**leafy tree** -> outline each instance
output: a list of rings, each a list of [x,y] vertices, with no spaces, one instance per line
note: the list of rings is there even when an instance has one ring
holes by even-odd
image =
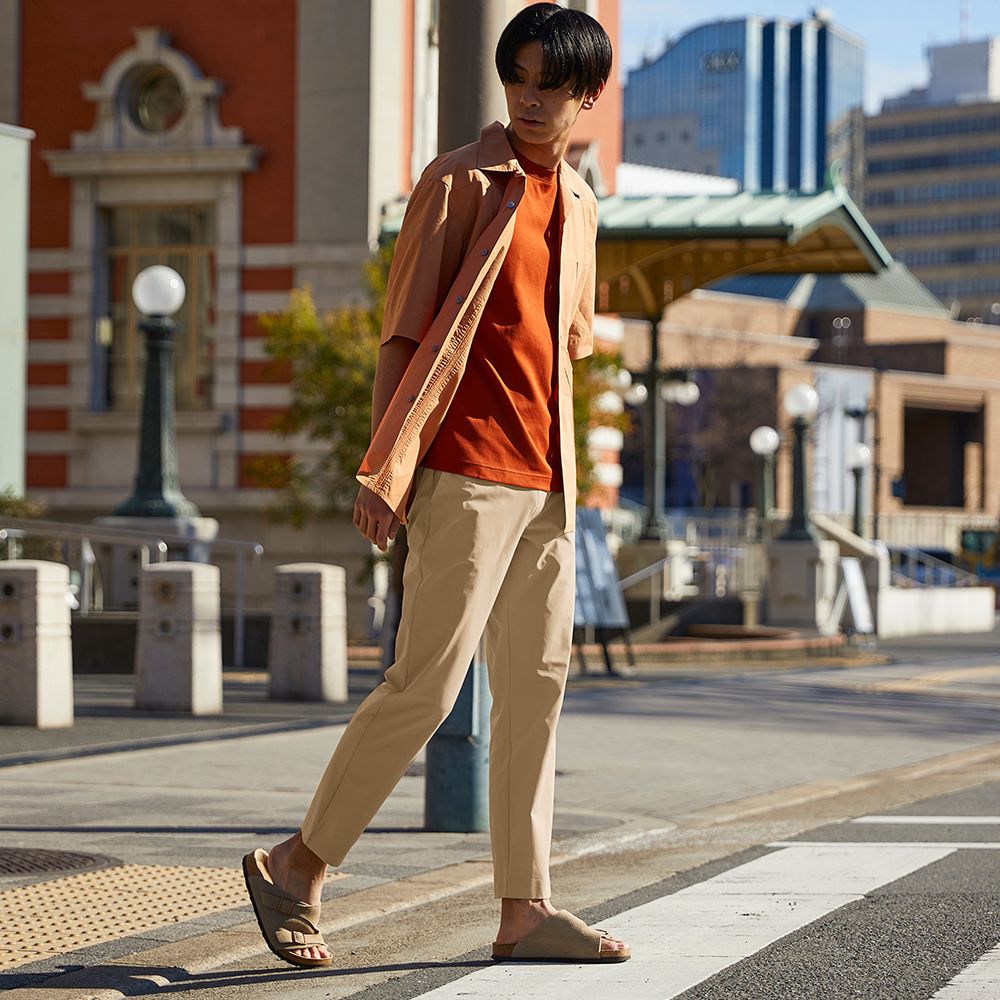
[[[358,490],[355,475],[370,441],[372,392],[392,249],[383,249],[364,265],[369,303],[342,307],[319,315],[309,286],[291,293],[289,309],[279,313],[261,315],[258,320],[267,333],[266,349],[274,368],[291,368],[291,404],[276,420],[272,429],[285,436],[304,435],[329,446],[319,457],[262,457],[251,464],[250,472],[260,485],[279,490],[281,499],[274,512],[288,517],[300,527],[313,512],[345,509]]]
[[[20,519],[38,519],[44,515],[44,506],[38,502],[22,496],[9,489],[0,490],[0,527],[4,517]],[[62,561],[58,544],[50,539],[29,536],[18,541],[16,547],[20,558]],[[0,548],[0,559],[8,559],[8,547],[4,543]]]

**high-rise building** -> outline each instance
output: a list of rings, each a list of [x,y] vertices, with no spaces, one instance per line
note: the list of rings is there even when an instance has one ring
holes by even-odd
[[[624,160],[631,162],[710,173],[737,178],[745,191],[797,189],[808,192],[823,188],[830,159],[829,136],[833,127],[853,108],[862,105],[864,84],[864,42],[832,22],[829,12],[818,10],[798,24],[782,19],[768,20],[753,16],[698,25],[671,42],[660,56],[629,72],[625,91],[624,114]]]
[[[928,50],[930,77],[928,84],[886,101],[880,114],[867,119],[865,141],[867,168],[864,202],[867,216],[894,255],[903,262],[960,318],[1000,324],[1000,37],[933,47]]]

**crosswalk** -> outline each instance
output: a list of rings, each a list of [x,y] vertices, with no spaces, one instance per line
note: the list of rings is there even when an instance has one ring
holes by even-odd
[[[1000,848],[1000,843],[984,842],[849,842],[793,841],[769,844],[770,852],[708,879],[600,921],[602,926],[631,945],[634,957],[626,963],[605,965],[505,964],[490,966],[422,995],[437,1000],[579,1000],[580,996],[627,997],[631,1000],[670,1000],[775,942],[886,885],[912,874],[961,850]],[[960,973],[929,1000],[995,1000],[1000,994],[1000,945]],[[915,817],[923,825],[985,825],[984,818],[1000,825],[1000,817]],[[896,822],[898,818],[862,817],[861,823]]]
[[[960,973],[940,990],[935,993],[930,1000],[995,1000],[1000,992],[1000,944]]]

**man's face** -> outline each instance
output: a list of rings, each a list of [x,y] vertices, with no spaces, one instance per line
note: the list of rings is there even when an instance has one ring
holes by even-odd
[[[568,86],[546,90],[541,89],[540,82],[543,78],[543,52],[540,42],[534,41],[521,46],[516,55],[517,80],[504,85],[507,107],[513,132],[524,143],[531,145],[551,144],[566,140],[585,101],[585,95],[571,96]]]

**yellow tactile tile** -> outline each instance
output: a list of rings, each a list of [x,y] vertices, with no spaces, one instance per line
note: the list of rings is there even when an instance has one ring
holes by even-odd
[[[13,967],[224,910],[248,904],[242,873],[239,868],[126,865],[78,874],[0,892],[0,971]],[[348,877],[333,873],[330,878]]]

